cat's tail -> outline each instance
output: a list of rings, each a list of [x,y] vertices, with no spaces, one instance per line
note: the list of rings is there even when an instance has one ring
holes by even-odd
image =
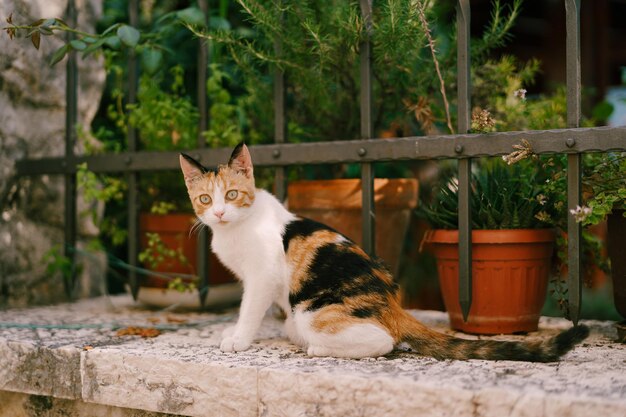
[[[551,362],[556,361],[562,356],[587,337],[589,333],[588,327],[580,325],[568,329],[553,337],[540,341],[526,342],[486,340],[467,340],[440,333],[428,328],[405,311],[398,327],[400,331],[398,342],[407,342],[416,353],[440,359],[471,359],[504,360],[543,362]]]

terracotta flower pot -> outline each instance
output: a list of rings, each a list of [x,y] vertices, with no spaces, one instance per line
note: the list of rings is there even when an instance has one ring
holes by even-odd
[[[362,217],[361,212],[362,204],[361,181],[357,179],[339,179],[331,180],[297,181],[288,183],[288,205],[290,210],[300,216],[306,217],[328,225],[351,239],[360,245],[362,241]],[[385,261],[393,273],[397,275],[400,257],[412,210],[417,206],[418,184],[416,179],[375,179],[376,249],[377,255]]]
[[[157,233],[167,247],[173,249],[182,248],[183,254],[188,261],[185,265],[176,259],[168,259],[153,268],[156,272],[176,273],[192,275],[196,274],[197,256],[197,235],[190,235],[190,230],[196,220],[193,215],[173,213],[164,215],[140,213],[140,230],[142,251],[147,245],[146,233]],[[234,277],[219,261],[213,253],[209,252],[210,261],[209,282],[214,285],[235,281]],[[163,280],[148,275],[142,283],[157,286],[162,285]]]
[[[173,249],[181,248],[184,256],[188,262],[184,264],[177,259],[168,259],[155,266],[143,266],[157,272],[192,275],[196,275],[198,235],[190,235],[190,230],[195,221],[195,217],[188,214],[179,214],[175,213],[163,215],[140,213],[140,234],[141,250],[145,249],[149,243],[146,233],[157,233],[166,247]],[[183,292],[167,289],[170,280],[154,275],[142,275],[140,281],[139,300],[149,305],[164,306],[172,304],[179,304],[184,307],[199,307],[199,298],[197,290]],[[219,304],[223,302],[229,302],[239,297],[241,291],[234,277],[219,261],[211,251],[205,255],[210,256],[209,283],[212,288],[205,305]],[[193,280],[183,278],[184,282],[190,282]]]
[[[555,238],[555,231],[548,229],[520,229],[516,230],[473,230],[472,235],[472,302],[467,323],[464,323],[459,302],[459,288],[458,275],[459,263],[457,230],[433,230],[426,236],[425,241],[437,260],[437,266],[443,299],[450,318],[451,327],[468,333],[493,334],[528,332],[537,330],[540,313],[545,301]]]

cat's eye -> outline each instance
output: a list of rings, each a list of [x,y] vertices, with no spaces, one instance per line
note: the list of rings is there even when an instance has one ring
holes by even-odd
[[[210,196],[206,194],[203,194],[199,196],[199,199],[201,203],[206,205],[211,203],[211,198]]]
[[[226,199],[229,200],[234,200],[238,195],[238,191],[236,190],[231,190],[226,193]]]

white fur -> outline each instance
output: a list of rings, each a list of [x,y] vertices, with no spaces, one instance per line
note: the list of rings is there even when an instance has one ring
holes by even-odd
[[[354,358],[375,357],[382,356],[392,351],[394,344],[393,339],[386,330],[372,323],[353,324],[340,331],[334,333],[320,332],[313,329],[311,322],[315,313],[299,310],[294,315],[294,321],[297,334],[306,342],[308,356],[325,356]]]
[[[250,345],[268,308],[275,302],[288,312],[289,271],[284,254],[282,235],[285,225],[296,217],[287,211],[275,197],[263,190],[256,190],[254,203],[249,207],[238,208],[223,201],[224,213],[222,217],[228,223],[221,223],[211,210],[206,211],[201,220],[210,226],[213,233],[212,248],[222,263],[232,270],[243,283],[244,290],[238,322],[231,334],[225,336],[220,347],[224,351],[235,351],[246,350]],[[223,193],[213,193],[218,196]]]

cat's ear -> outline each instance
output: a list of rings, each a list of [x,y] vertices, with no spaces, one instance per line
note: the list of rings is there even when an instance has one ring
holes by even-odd
[[[233,169],[244,174],[247,178],[251,178],[253,175],[253,167],[251,157],[247,146],[242,142],[236,146],[232,153],[228,163],[228,166]]]
[[[188,185],[195,179],[200,177],[209,171],[200,164],[200,163],[190,156],[183,153],[181,153],[179,158],[181,169],[184,175],[185,183]]]

